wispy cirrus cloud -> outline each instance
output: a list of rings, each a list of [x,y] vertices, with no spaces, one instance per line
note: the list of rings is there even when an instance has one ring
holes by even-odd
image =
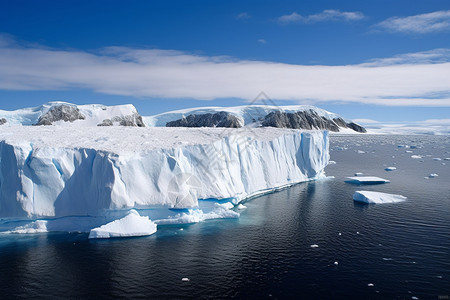
[[[98,93],[153,98],[190,98],[202,100],[210,100],[220,98],[231,98],[251,99],[262,91],[274,99],[285,100],[293,100],[299,103],[347,102],[397,106],[450,106],[450,62],[448,58],[430,62],[411,58],[426,56],[432,52],[409,54],[410,59],[404,64],[396,57],[394,61],[380,60],[362,64],[333,66],[323,65],[303,65],[261,61],[243,60],[229,57],[201,56],[179,51],[152,49],[140,49],[121,47],[110,47],[88,52],[79,50],[51,49],[33,45],[19,45],[9,40],[0,38],[0,90],[67,90],[88,89]],[[448,49],[439,49],[435,51],[447,53]]]
[[[359,20],[364,18],[364,14],[360,12],[342,12],[338,10],[328,9],[330,10],[325,10],[317,14],[305,15],[306,16],[294,12],[290,14],[281,16],[277,18],[277,21],[282,24],[301,23],[313,23],[331,21],[354,21]]]
[[[251,14],[250,16],[247,12],[243,12],[238,14],[234,17],[237,19],[240,20],[250,19],[251,18]]]
[[[450,10],[443,11],[445,10],[429,13],[405,17],[392,17],[385,20],[373,26],[373,28],[390,32],[394,32],[410,34],[423,34],[432,33],[450,30]]]

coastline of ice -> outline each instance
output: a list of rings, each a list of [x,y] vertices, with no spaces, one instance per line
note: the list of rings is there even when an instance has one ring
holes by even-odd
[[[244,200],[291,186],[297,183],[324,177],[324,169],[329,159],[328,133],[320,131],[304,131],[274,128],[233,129],[215,128],[161,128],[93,127],[88,131],[82,128],[53,126],[38,127],[24,126],[11,126],[0,132],[0,217],[28,219],[32,222],[44,218],[48,219],[47,231],[58,230],[83,231],[99,226],[99,222],[111,220],[107,212],[131,209],[176,208],[199,209],[198,199],[231,199],[234,206]],[[238,216],[237,212],[225,208],[224,212],[203,211],[204,216],[194,216],[199,220]],[[77,224],[73,216],[88,216],[93,218],[79,219],[93,225]],[[182,214],[181,218],[193,218]]]

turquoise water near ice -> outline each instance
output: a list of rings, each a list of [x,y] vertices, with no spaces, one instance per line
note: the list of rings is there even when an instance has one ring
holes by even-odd
[[[338,162],[325,168],[327,175],[335,178],[312,182],[302,183],[281,191],[253,199],[245,203],[247,209],[242,211],[239,219],[211,220],[196,224],[160,226],[157,233],[149,237],[103,240],[88,240],[85,233],[49,233],[30,235],[0,235],[0,298],[109,298],[114,297],[168,299],[290,299],[295,298],[352,299],[445,299],[450,293],[450,160],[450,138],[446,136],[331,136],[331,160]],[[399,194],[409,197],[407,201],[393,204],[369,205],[354,203],[352,196],[355,190],[368,190]],[[365,186],[352,185],[344,182],[346,176],[352,176],[358,172],[391,180],[388,184]],[[396,170],[388,172],[383,169],[394,165]],[[422,155],[422,159],[413,159],[410,155]],[[424,178],[432,173],[439,174],[434,178]],[[312,248],[313,243],[320,247]]]

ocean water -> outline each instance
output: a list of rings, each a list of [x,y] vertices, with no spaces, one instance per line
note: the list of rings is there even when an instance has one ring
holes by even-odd
[[[417,299],[447,299],[450,295],[450,159],[450,138],[446,136],[352,136],[331,136],[330,159],[337,162],[326,167],[326,175],[335,177],[315,182],[302,183],[281,191],[253,199],[245,203],[248,208],[241,212],[240,219],[212,220],[192,225],[160,226],[156,234],[148,237],[102,240],[87,240],[87,233],[49,233],[29,235],[0,235],[0,298],[100,298],[203,299],[237,298],[242,299]],[[399,194],[409,197],[407,201],[393,204],[366,205],[355,203],[351,197],[356,190],[368,190]],[[389,184],[363,186],[348,184],[343,180],[357,172],[389,179]],[[392,172],[383,169],[390,166],[398,168]],[[428,177],[432,172],[439,175],[433,178]],[[411,158],[418,154],[423,158]]]

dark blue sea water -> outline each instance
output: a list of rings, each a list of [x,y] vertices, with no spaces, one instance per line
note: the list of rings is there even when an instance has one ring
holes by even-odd
[[[448,299],[450,292],[450,161],[443,159],[450,156],[450,137],[428,136],[331,136],[331,160],[338,162],[326,168],[327,175],[336,178],[314,182],[302,183],[288,189],[253,199],[245,204],[247,208],[238,219],[207,221],[192,225],[160,226],[157,233],[149,237],[105,240],[87,240],[87,234],[73,233],[55,233],[28,235],[0,235],[0,298],[100,298],[203,299],[237,298],[242,299],[416,299]],[[352,196],[355,190],[369,190],[400,194],[408,197],[408,201],[392,204],[364,205],[354,203]],[[345,176],[353,176],[356,171],[389,179],[391,183],[382,185],[358,186],[345,183]],[[383,169],[388,166],[395,166],[397,170],[388,172]],[[410,155],[423,155],[422,159],[413,159]],[[431,173],[439,174],[434,178],[425,178]]]

